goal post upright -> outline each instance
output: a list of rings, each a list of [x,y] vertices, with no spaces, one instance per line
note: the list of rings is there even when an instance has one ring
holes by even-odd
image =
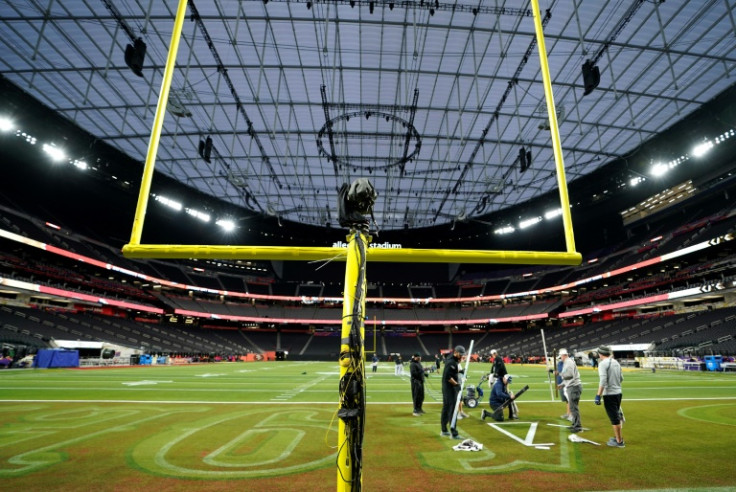
[[[143,227],[155,165],[156,157],[172,80],[183,26],[186,16],[187,0],[179,0],[168,54],[153,124],[151,135],[148,146],[141,185],[131,234],[130,245],[140,245]]]
[[[537,42],[546,103],[550,125],[551,135],[556,168],[556,174],[559,193],[566,247],[568,253],[575,253],[575,246],[566,177],[556,110],[549,71],[549,67],[539,4],[539,0],[531,0],[536,38]]]
[[[348,244],[345,277],[339,361],[339,392],[337,462],[337,492],[361,491],[362,487],[362,446],[365,421],[366,388],[365,383],[365,303],[367,286],[366,275],[366,250],[370,239],[363,231],[351,230],[347,240]]]

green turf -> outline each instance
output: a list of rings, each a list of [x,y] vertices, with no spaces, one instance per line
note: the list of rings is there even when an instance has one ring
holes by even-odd
[[[161,367],[66,370],[0,371],[0,482],[8,489],[29,490],[282,490],[336,490],[337,398],[338,364],[314,362],[260,362]],[[736,490],[736,475],[732,472],[736,427],[736,374],[627,370],[624,383],[624,450],[604,446],[612,433],[603,408],[592,403],[598,375],[588,367],[580,371],[585,384],[581,406],[585,437],[602,445],[568,442],[568,431],[561,427],[564,404],[551,400],[546,371],[540,366],[509,366],[517,389],[527,383],[531,388],[519,401],[521,421],[492,427],[479,419],[481,408],[488,408],[486,400],[457,426],[461,434],[485,445],[482,452],[453,452],[456,442],[439,436],[441,390],[438,374],[429,377],[424,417],[413,417],[408,377],[393,376],[394,364],[382,364],[377,375],[369,371],[367,423],[364,445],[363,489],[401,491],[448,490],[630,490],[680,488]],[[476,384],[488,364],[472,364],[469,381]],[[549,444],[549,450],[525,444]]]

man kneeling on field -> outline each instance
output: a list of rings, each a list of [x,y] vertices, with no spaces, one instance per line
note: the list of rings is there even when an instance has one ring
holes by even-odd
[[[493,412],[488,412],[483,409],[482,416],[483,421],[488,415],[496,421],[500,422],[504,421],[503,410],[504,403],[510,402],[507,405],[509,409],[509,419],[519,419],[514,407],[513,396],[508,390],[508,386],[512,381],[512,377],[507,374],[501,378],[497,378],[493,385],[490,397],[490,405]]]

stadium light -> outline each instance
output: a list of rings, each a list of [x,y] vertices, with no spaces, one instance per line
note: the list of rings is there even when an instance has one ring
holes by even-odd
[[[712,141],[706,140],[693,148],[692,152],[692,156],[697,158],[702,156],[709,152],[713,147],[714,145]]]
[[[515,228],[512,226],[507,226],[494,230],[494,234],[501,235],[507,234],[515,232]]]
[[[559,216],[561,216],[562,212],[561,208],[556,208],[556,209],[548,211],[544,214],[545,219],[550,220]]]
[[[88,169],[89,167],[87,163],[85,161],[81,160],[75,160],[71,162],[74,166],[83,171]]]
[[[58,162],[64,161],[67,157],[65,152],[61,149],[57,147],[52,144],[43,144],[43,150],[50,156],[53,161]]]
[[[536,217],[524,220],[519,223],[519,227],[520,229],[524,229],[541,222],[542,218],[538,216],[539,217]]]
[[[217,225],[223,228],[226,232],[230,232],[234,230],[235,228],[235,224],[232,220],[224,219],[220,219],[216,221],[216,225]]]
[[[0,117],[0,131],[4,132],[8,132],[12,131],[15,127],[14,123],[13,122],[10,118],[6,117],[2,116],[4,117]]]
[[[20,132],[22,131],[18,130],[17,135],[25,139],[28,144],[35,145],[37,142],[37,138],[25,132]]]
[[[726,131],[714,139],[715,143],[718,144],[722,143],[728,138],[736,136],[734,129],[731,129]]]
[[[667,165],[660,163],[656,163],[658,164],[654,164],[650,171],[653,176],[658,177],[664,175],[669,169]]]
[[[209,214],[196,210],[197,209],[186,208],[185,210],[187,214],[188,214],[204,222],[208,222],[211,220],[211,216]]]
[[[177,211],[181,211],[183,209],[183,205],[179,202],[175,201],[159,195],[156,195],[155,198],[156,201],[164,205]]]

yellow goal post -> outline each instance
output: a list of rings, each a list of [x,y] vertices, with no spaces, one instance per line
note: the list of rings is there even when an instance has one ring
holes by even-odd
[[[182,28],[186,16],[187,0],[180,0],[177,11],[146,158],[130,240],[122,249],[123,255],[130,258],[196,259],[229,259],[310,261],[332,259],[346,261],[347,253],[344,248],[321,247],[280,246],[149,244],[141,244],[142,233],[149,197],[161,131],[174,70]],[[557,118],[552,90],[538,0],[531,0],[544,89],[550,125],[563,223],[566,251],[525,251],[405,248],[397,249],[369,248],[366,252],[366,260],[381,262],[509,264],[579,265],[583,257],[575,249],[573,229]]]

